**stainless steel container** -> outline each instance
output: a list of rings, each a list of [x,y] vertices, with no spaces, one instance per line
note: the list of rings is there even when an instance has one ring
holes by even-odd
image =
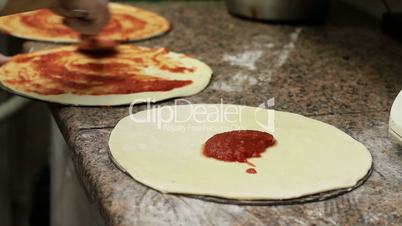
[[[281,21],[305,21],[321,19],[325,15],[328,4],[328,0],[226,0],[226,4],[229,12],[235,15],[252,19],[260,20]]]

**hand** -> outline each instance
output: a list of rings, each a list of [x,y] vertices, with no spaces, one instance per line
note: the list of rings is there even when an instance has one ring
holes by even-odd
[[[55,0],[54,7],[51,8],[54,12],[64,17],[64,23],[76,31],[82,34],[87,35],[94,35],[98,34],[109,21],[110,17],[110,14],[108,6],[108,0]]]
[[[6,63],[6,62],[10,60],[10,57],[2,55],[1,53],[0,55],[0,66]]]

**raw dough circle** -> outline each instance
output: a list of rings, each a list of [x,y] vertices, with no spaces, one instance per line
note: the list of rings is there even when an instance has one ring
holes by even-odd
[[[372,158],[368,150],[360,143],[345,133],[331,125],[296,114],[251,107],[232,105],[180,105],[178,106],[169,106],[142,111],[121,120],[112,131],[109,142],[110,151],[115,162],[136,180],[161,192],[211,196],[241,200],[280,200],[297,198],[338,189],[350,188],[358,184],[370,171],[372,164]],[[244,163],[232,162],[225,162],[205,157],[201,153],[204,142],[210,137],[217,133],[238,129],[247,129],[265,131],[273,121],[274,129],[272,133],[277,141],[276,145],[267,149],[260,158],[248,159],[256,166],[257,174],[248,174],[244,171],[250,167]],[[175,121],[170,119],[172,115],[176,116]],[[219,119],[217,115],[226,115]],[[236,114],[235,108],[239,109]]]

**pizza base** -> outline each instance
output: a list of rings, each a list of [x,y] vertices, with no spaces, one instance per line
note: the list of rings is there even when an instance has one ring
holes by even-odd
[[[217,133],[232,130],[233,123],[224,122],[202,123],[202,127],[211,128],[206,130],[194,130],[199,124],[193,120],[183,123],[168,122],[163,129],[159,129],[157,123],[144,123],[134,122],[129,116],[121,120],[112,131],[109,142],[110,151],[115,162],[136,180],[161,192],[199,196],[215,201],[219,201],[223,199],[240,200],[244,203],[256,201],[262,203],[291,203],[300,198],[306,201],[323,198],[349,191],[362,183],[369,173],[372,166],[372,158],[368,150],[361,144],[340,130],[330,125],[292,113],[275,111],[275,129],[272,133],[277,141],[277,145],[268,148],[261,158],[254,158],[249,160],[256,165],[257,174],[248,174],[244,171],[250,167],[243,163],[230,163],[204,157],[201,153],[203,143],[210,137]],[[265,130],[258,122],[264,122],[269,114],[268,110],[242,106],[236,106],[242,109],[242,113],[235,126],[240,129]],[[192,105],[182,105],[173,110],[179,117],[186,117],[190,111]],[[137,119],[144,119],[149,112],[158,111],[154,109],[136,113],[132,115]],[[219,105],[202,105],[209,109]],[[172,131],[172,128],[188,128],[183,130]],[[175,108],[166,106],[166,113]],[[235,105],[224,105],[225,110]],[[162,114],[162,118],[168,116]]]
[[[191,80],[192,83],[183,87],[175,88],[168,91],[158,91],[142,92],[127,94],[90,95],[79,95],[71,93],[68,93],[56,95],[44,95],[32,92],[29,92],[16,88],[4,82],[8,75],[13,73],[17,74],[21,68],[26,67],[12,60],[0,67],[0,83],[2,88],[15,94],[34,99],[45,101],[69,105],[90,106],[112,106],[132,104],[138,104],[148,102],[152,103],[176,97],[183,97],[193,95],[203,90],[208,84],[212,75],[212,71],[210,67],[204,63],[198,60],[179,53],[169,52],[168,54],[169,58],[174,60],[187,67],[191,67],[196,68],[196,70],[187,74],[178,74],[163,72],[153,68],[148,68],[146,73],[155,76],[159,76],[164,79],[173,80]],[[77,48],[76,46],[67,46],[26,54],[31,56],[38,55],[43,55],[49,53]],[[120,45],[120,47],[126,47],[130,45]],[[140,47],[139,48],[147,49],[148,48]]]
[[[300,204],[317,201],[321,201],[325,200],[350,192],[355,189],[362,185],[370,176],[373,170],[372,166],[366,176],[359,180],[354,186],[347,188],[336,189],[304,196],[299,197],[295,198],[285,199],[244,199],[226,198],[208,195],[200,195],[177,193],[171,193],[174,194],[181,195],[202,200],[208,201],[225,204],[250,205],[281,205]],[[112,155],[109,148],[108,155],[114,165],[130,177],[135,180],[135,178],[124,169]]]
[[[153,12],[135,7],[130,5],[126,5],[117,3],[109,3],[110,9],[118,11],[127,11],[127,13],[139,16],[140,19],[151,22],[157,22],[160,27],[159,29],[155,30],[148,31],[144,34],[132,34],[127,37],[119,37],[119,34],[117,33],[109,37],[100,36],[100,38],[111,41],[126,42],[142,41],[145,40],[161,36],[165,34],[170,31],[171,27],[170,23],[163,17]],[[8,34],[18,38],[32,40],[48,42],[59,43],[61,44],[66,43],[79,43],[80,41],[77,32],[77,37],[63,37],[63,35],[57,36],[50,36],[46,34],[41,34],[35,29],[25,26],[19,21],[14,19],[10,25],[7,21],[7,17],[15,17],[19,14],[15,14],[13,15],[0,17],[0,30]],[[25,12],[26,15],[32,12]],[[138,10],[140,13],[139,15]]]

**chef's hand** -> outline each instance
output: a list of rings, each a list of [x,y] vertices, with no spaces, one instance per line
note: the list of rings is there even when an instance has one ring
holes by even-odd
[[[108,22],[110,18],[110,14],[108,6],[108,0],[55,0],[54,7],[50,8],[56,13],[64,17],[64,23],[71,28],[76,31],[84,35],[95,35],[99,33]]]
[[[1,54],[0,55],[0,66],[6,63],[10,58],[10,57],[5,56]]]

